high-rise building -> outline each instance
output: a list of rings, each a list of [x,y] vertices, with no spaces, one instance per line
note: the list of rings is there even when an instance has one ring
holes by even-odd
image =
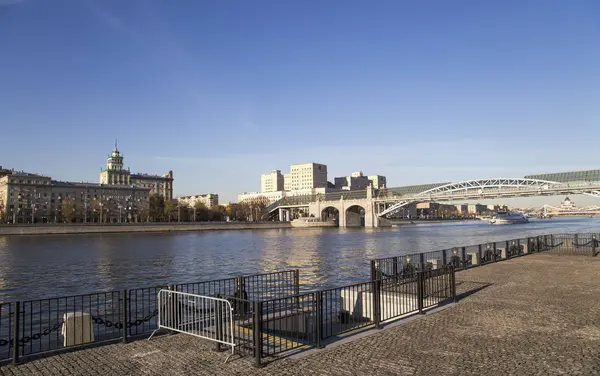
[[[353,172],[350,176],[340,177],[336,177],[334,180],[334,185],[335,189],[348,190],[357,190],[366,189],[370,184],[376,189],[380,189],[385,188],[386,184],[386,176],[376,175],[365,176],[362,172]]]
[[[114,149],[107,159],[107,165],[106,169],[101,169],[100,176],[100,183],[114,185],[133,185],[144,188],[149,188],[151,193],[163,196],[165,200],[169,200],[173,199],[173,172],[171,171],[163,175],[145,174],[132,174],[129,169],[124,169],[123,157],[120,153],[115,142]]]
[[[273,169],[270,173],[261,175],[261,192],[265,193],[270,192],[276,192],[284,190],[284,176],[282,175],[280,170]]]
[[[296,164],[290,166],[290,173],[284,175],[284,190],[287,191],[307,189],[318,188],[327,188],[327,166],[323,164],[313,163],[306,163],[304,164]]]

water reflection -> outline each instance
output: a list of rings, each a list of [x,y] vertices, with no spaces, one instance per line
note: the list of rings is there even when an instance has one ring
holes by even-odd
[[[47,297],[117,289],[182,283],[299,268],[304,289],[331,287],[365,280],[369,275],[368,263],[371,258],[422,252],[549,233],[570,232],[600,232],[599,219],[579,218],[559,218],[515,226],[490,226],[484,223],[472,222],[411,225],[388,229],[287,229],[146,234],[113,234],[30,236],[0,237],[0,301],[6,300]]]

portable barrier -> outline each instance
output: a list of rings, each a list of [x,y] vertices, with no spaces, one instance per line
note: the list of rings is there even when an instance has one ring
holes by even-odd
[[[158,330],[163,329],[191,335],[231,347],[231,353],[224,362],[235,352],[235,344],[233,318],[233,309],[229,301],[221,298],[198,295],[163,289],[158,292],[158,328],[149,336],[148,341]]]

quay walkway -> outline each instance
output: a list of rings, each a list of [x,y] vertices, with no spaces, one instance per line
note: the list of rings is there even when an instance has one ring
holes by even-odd
[[[211,351],[212,345],[200,339],[184,335],[164,335],[149,341],[141,340],[85,349],[30,361],[20,365],[7,365],[0,367],[0,375],[306,375],[600,375],[600,257],[564,256],[540,253],[462,271],[456,274],[459,302],[436,311],[377,330],[372,330],[370,335],[350,337],[347,341],[340,341],[321,350],[312,350],[272,362],[261,368],[254,368],[252,358],[235,356],[228,363],[224,363],[225,354]]]

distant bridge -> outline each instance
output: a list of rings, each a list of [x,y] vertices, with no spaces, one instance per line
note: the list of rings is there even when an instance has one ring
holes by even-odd
[[[331,192],[323,194],[286,197],[270,206],[266,212],[273,213],[278,210],[280,219],[289,218],[289,211],[295,208],[304,208],[304,215],[309,213],[315,216],[323,217],[325,211],[337,210],[339,217],[339,227],[346,227],[360,225],[363,217],[365,226],[374,227],[385,225],[386,219],[408,205],[421,202],[439,202],[477,200],[505,198],[581,194],[600,198],[600,178],[595,181],[557,181],[529,178],[498,178],[480,179],[449,183],[431,184],[375,190],[371,188],[364,190]]]

